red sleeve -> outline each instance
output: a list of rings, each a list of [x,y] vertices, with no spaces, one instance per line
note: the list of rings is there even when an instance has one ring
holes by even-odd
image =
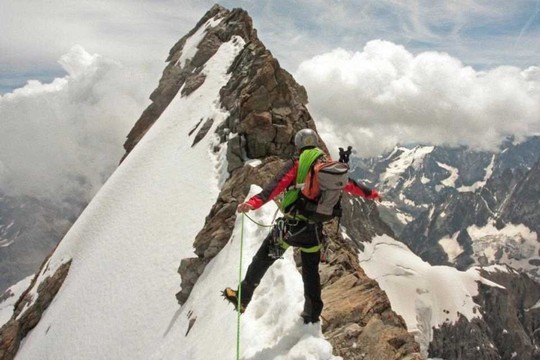
[[[269,182],[259,194],[255,195],[245,202],[251,205],[256,209],[260,208],[264,204],[272,200],[289,187],[290,185],[295,184],[298,165],[298,161],[290,160],[292,161],[287,162],[277,175]]]
[[[255,195],[245,202],[251,205],[255,209],[257,209],[261,207],[264,203],[260,197],[257,196],[259,195]]]
[[[343,190],[353,195],[360,196],[369,199],[374,199],[378,197],[379,193],[374,189],[370,189],[363,185],[358,184],[358,183],[351,179],[349,179],[349,181]]]

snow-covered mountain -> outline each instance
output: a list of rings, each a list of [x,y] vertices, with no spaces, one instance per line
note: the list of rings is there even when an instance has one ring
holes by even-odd
[[[294,152],[293,137],[299,128],[317,128],[306,107],[307,95],[258,39],[250,17],[240,9],[229,11],[216,5],[172,48],[163,77],[151,97],[153,103],[145,110],[128,136],[126,157],[82,214],[17,301],[13,301],[24,284],[11,288],[0,306],[4,320],[6,311],[14,313],[0,330],[0,359],[233,359],[238,351],[241,359],[416,359],[435,358],[456,359],[473,354],[475,359],[494,359],[500,354],[515,353],[527,359],[538,349],[529,337],[539,322],[538,291],[527,284],[527,296],[506,284],[501,285],[480,267],[463,272],[452,267],[429,265],[396,240],[391,228],[381,220],[377,204],[348,196],[343,199],[344,213],[339,229],[335,220],[324,227],[329,238],[326,263],[321,266],[324,308],[322,324],[304,325],[300,317],[303,304],[303,287],[295,254],[291,249],[268,272],[239,323],[232,307],[221,299],[220,292],[225,286],[235,286],[268,230],[277,212],[276,204],[270,203],[250,214],[255,222],[236,213],[237,204],[259,190]],[[521,336],[524,342],[507,342],[494,332],[486,306],[497,304],[485,294],[503,292],[494,298],[507,305],[498,324],[506,327],[510,336]],[[508,326],[526,306],[528,329]],[[451,340],[448,334],[458,325],[463,334]],[[463,336],[474,329],[480,336]]]
[[[367,178],[386,194],[386,209],[382,214],[400,236],[403,241],[425,260],[433,264],[454,264],[461,268],[466,268],[473,263],[483,265],[505,263],[527,271],[538,280],[537,266],[540,246],[537,240],[540,211],[538,205],[540,194],[537,180],[540,172],[538,165],[540,150],[540,137],[532,137],[519,144],[506,143],[498,153],[477,152],[462,148],[457,149],[429,146],[417,146],[413,148],[396,148],[389,154],[378,158],[357,160],[356,174]]]
[[[501,303],[518,304],[519,319],[510,320],[496,316],[487,320],[492,328],[502,323],[508,324],[499,331],[521,333],[517,338],[523,345],[522,350],[515,353],[530,359],[523,353],[532,354],[538,341],[535,334],[536,326],[530,327],[526,317],[532,314],[530,308],[537,302],[540,256],[540,243],[538,239],[540,219],[540,189],[539,185],[540,167],[540,138],[532,137],[519,144],[506,143],[498,153],[475,152],[464,148],[457,149],[429,146],[418,146],[410,148],[396,148],[390,153],[379,158],[357,159],[356,173],[368,179],[382,191],[386,200],[381,212],[385,218],[399,234],[399,239],[424,260],[432,265],[449,265],[465,271],[482,266],[496,266],[492,270],[483,273],[486,278],[493,279],[507,289],[494,296],[494,290],[481,291],[475,300],[486,308],[496,308],[501,313],[507,313]],[[437,352],[443,358],[460,358],[459,351],[449,350],[453,346],[440,338],[455,337],[470,330],[471,322],[468,318],[463,325],[459,319],[454,328],[444,326],[435,331],[435,339],[430,346],[430,353]],[[535,294],[525,302],[523,292]],[[501,268],[508,278],[502,279],[498,274]],[[503,358],[512,358],[510,351]],[[521,284],[510,291],[514,283]]]
[[[437,199],[404,228],[401,234],[401,239],[423,258],[433,264],[454,264],[460,268],[466,268],[471,265],[507,264],[526,272],[535,279],[539,280],[538,264],[540,259],[538,236],[540,219],[540,210],[538,203],[540,192],[538,181],[540,174],[540,162],[532,163],[505,163],[493,160],[485,173],[492,173],[476,191],[449,191]],[[528,141],[535,145],[540,142],[537,137]],[[499,159],[505,154],[492,157]]]
[[[388,202],[384,204],[391,210],[385,219],[392,224],[395,231],[400,233],[404,226],[435,204],[446,202],[450,195],[473,193],[484,188],[488,180],[508,177],[508,172],[526,172],[537,162],[540,151],[540,138],[536,136],[514,145],[510,140],[501,146],[501,151],[492,153],[471,150],[465,147],[455,148],[436,146],[395,147],[390,153],[374,158],[353,158],[355,175],[369,182],[385,193]]]

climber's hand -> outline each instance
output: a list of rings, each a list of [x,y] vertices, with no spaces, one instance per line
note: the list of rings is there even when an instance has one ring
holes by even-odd
[[[242,203],[238,205],[237,210],[238,212],[243,213],[250,212],[248,211],[254,210],[254,207],[250,204],[246,203]]]

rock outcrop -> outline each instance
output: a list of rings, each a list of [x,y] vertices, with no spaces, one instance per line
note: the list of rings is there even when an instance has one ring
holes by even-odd
[[[60,266],[53,275],[45,279],[38,287],[37,294],[32,294],[28,289],[15,304],[13,317],[0,329],[0,359],[5,360],[9,360],[14,359],[21,342],[31,329],[35,327],[41,318],[43,313],[53,300],[63,283],[68,274],[71,264],[71,260]],[[34,287],[35,277],[29,289]],[[45,260],[44,265],[48,262]]]
[[[336,230],[337,224],[335,220],[325,225],[325,231],[330,238],[329,247],[327,251],[327,262],[321,266],[321,280],[323,288],[322,294],[325,305],[322,315],[324,333],[333,346],[335,354],[347,359],[423,359],[420,349],[413,336],[403,330],[406,326],[404,320],[393,311],[386,293],[382,291],[376,281],[369,279],[360,266],[356,254],[359,245],[364,240],[370,239],[376,234],[388,234],[389,227],[380,220],[377,209],[361,200],[352,202],[345,200],[345,213],[353,214],[356,209],[356,216],[349,215],[342,220],[345,229],[356,229],[352,232],[346,231],[349,237],[346,241]],[[363,227],[354,227],[358,217],[362,219]],[[359,206],[354,206],[355,202],[360,202]]]
[[[513,190],[507,202],[502,207],[500,211],[500,218],[502,223],[523,223],[538,234],[540,234],[540,212],[539,208],[540,202],[540,158],[525,175],[523,181],[519,182]]]

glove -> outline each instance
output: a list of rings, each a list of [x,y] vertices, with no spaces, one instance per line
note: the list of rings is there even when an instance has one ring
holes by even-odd
[[[254,207],[250,204],[245,202],[238,205],[237,210],[238,212],[243,213],[250,212],[248,211],[254,210]]]

